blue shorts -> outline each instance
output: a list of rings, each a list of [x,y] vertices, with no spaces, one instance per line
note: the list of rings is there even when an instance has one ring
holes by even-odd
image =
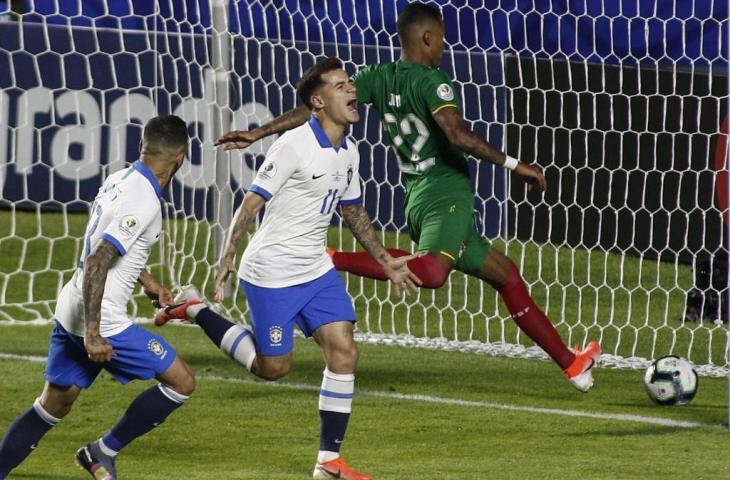
[[[356,318],[351,299],[340,276],[334,268],[320,277],[305,283],[288,287],[278,288],[259,287],[242,280],[241,286],[245,293],[251,313],[251,322],[258,353],[267,356],[276,356],[288,354],[293,349],[293,328],[296,323],[307,338],[320,326],[339,321],[355,322]]]
[[[64,387],[75,385],[81,388],[89,388],[102,369],[106,370],[120,382],[125,384],[135,379],[147,380],[165,372],[172,364],[176,357],[176,352],[163,337],[154,334],[134,324],[117,335],[106,337],[113,349],[113,357],[111,361],[103,363],[92,362],[89,358],[84,346],[84,338],[68,333],[57,321],[52,333],[45,373],[45,377],[48,382]]]

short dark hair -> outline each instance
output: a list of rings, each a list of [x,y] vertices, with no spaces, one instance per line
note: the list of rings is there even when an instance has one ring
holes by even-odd
[[[173,150],[185,146],[188,141],[188,135],[187,124],[180,117],[173,115],[160,115],[149,120],[144,127],[143,140],[147,143],[151,145],[153,149],[160,148]]]
[[[415,2],[407,5],[400,13],[397,19],[397,33],[402,46],[407,41],[410,31],[415,26],[421,24],[426,21],[431,21],[442,22],[442,17],[440,9],[436,6],[426,4],[419,2]]]
[[[338,59],[334,57],[326,57],[318,61],[304,73],[297,83],[296,91],[303,102],[309,109],[312,109],[311,97],[317,89],[321,87],[324,83],[322,75],[330,71],[343,68],[342,62]]]

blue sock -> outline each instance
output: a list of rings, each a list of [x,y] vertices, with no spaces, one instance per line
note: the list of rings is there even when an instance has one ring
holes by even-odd
[[[160,424],[176,409],[186,401],[188,397],[180,394],[161,383],[144,391],[134,399],[121,419],[102,439],[104,446],[111,450],[118,452],[135,439],[145,434]]]
[[[350,417],[350,413],[343,413],[320,410],[321,427],[320,444],[320,451],[339,452],[342,444]]]
[[[195,323],[200,326],[216,346],[220,347],[222,339],[227,331],[236,324],[221,316],[209,308],[204,308],[195,315]]]
[[[60,419],[54,417],[47,413],[40,404],[40,400],[36,399],[32,407],[17,417],[7,430],[0,444],[0,480],[9,474],[11,470],[18,466],[33,450],[41,439]]]
[[[319,399],[319,406],[321,422],[320,449],[318,456],[318,462],[326,462],[339,456],[340,447],[344,439],[350,415],[354,390],[354,374],[336,374],[325,368]]]

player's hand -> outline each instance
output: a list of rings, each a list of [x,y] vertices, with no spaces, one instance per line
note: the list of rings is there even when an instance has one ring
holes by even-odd
[[[144,292],[156,308],[162,308],[162,307],[173,303],[174,296],[171,290],[164,286],[158,283],[157,283],[144,287]]]
[[[228,132],[217,139],[213,146],[223,146],[223,150],[226,151],[246,148],[260,139],[260,137],[255,130],[248,131],[236,130]]]
[[[388,276],[393,285],[396,295],[403,297],[409,293],[418,293],[418,286],[422,285],[421,279],[408,269],[407,262],[425,254],[425,252],[395,258],[390,256],[383,267],[385,272]]]
[[[539,188],[543,192],[545,192],[547,187],[547,183],[541,168],[536,165],[523,163],[519,162],[514,172],[524,178],[528,185],[528,191],[531,191],[533,187]]]
[[[89,359],[94,362],[101,363],[109,361],[112,359],[113,351],[111,344],[104,338],[97,334],[85,334],[84,345]]]
[[[230,263],[227,262],[220,265],[215,279],[214,286],[214,290],[213,297],[214,301],[218,303],[222,302],[225,298],[225,283],[229,275],[235,271]]]

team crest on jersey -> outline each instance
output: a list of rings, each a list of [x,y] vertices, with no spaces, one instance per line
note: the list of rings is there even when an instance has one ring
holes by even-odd
[[[126,215],[121,221],[119,226],[119,230],[123,233],[128,236],[132,236],[136,230],[138,226],[138,222],[136,218],[131,215]]]
[[[439,98],[445,101],[450,101],[454,99],[454,94],[453,90],[449,84],[445,83],[441,83],[437,88],[436,92]]]
[[[347,185],[349,186],[351,182],[353,175],[353,167],[351,166],[348,167],[347,176]]]
[[[283,337],[283,331],[281,327],[277,325],[273,325],[275,326],[270,327],[269,331],[270,341],[272,346],[276,346],[280,345]]]
[[[157,340],[155,339],[151,339],[148,344],[148,349],[154,354],[158,356],[162,356],[165,352],[165,350],[161,343]]]
[[[276,175],[277,169],[277,168],[274,162],[270,162],[266,164],[260,169],[259,175],[263,177],[268,179],[273,177]]]

